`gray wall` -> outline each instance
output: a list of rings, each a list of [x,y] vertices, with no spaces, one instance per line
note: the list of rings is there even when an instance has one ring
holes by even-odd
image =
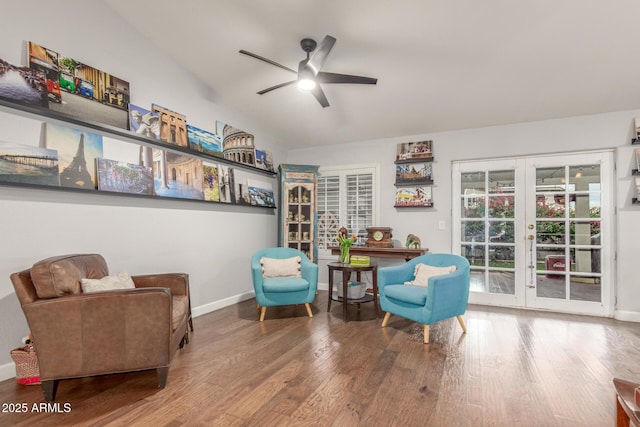
[[[453,161],[471,160],[607,149],[615,149],[618,164],[615,195],[618,214],[615,222],[618,259],[615,275],[618,303],[615,308],[615,317],[624,320],[640,321],[640,290],[637,285],[637,270],[635,266],[640,250],[640,205],[631,205],[635,189],[630,170],[634,167],[633,147],[629,143],[634,134],[634,118],[640,115],[640,110],[636,110],[596,115],[431,134],[414,135],[385,139],[361,141],[339,146],[319,147],[289,151],[287,158],[288,163],[316,164],[323,166],[336,165],[336,158],[345,159],[348,164],[378,164],[380,169],[380,213],[377,226],[391,226],[398,244],[404,245],[407,234],[412,233],[421,237],[422,244],[432,252],[446,252],[452,250],[451,233],[452,202],[451,197],[451,166]],[[424,140],[434,140],[433,187],[434,208],[413,210],[393,208],[395,172],[394,159],[397,143]],[[326,264],[327,260],[323,258],[320,281],[326,284],[327,280]],[[443,220],[446,225],[445,230],[440,230],[437,224]]]
[[[131,274],[170,272],[186,272],[190,274],[192,303],[196,315],[250,296],[253,290],[248,265],[249,254],[259,249],[277,245],[275,210],[233,207],[164,200],[150,200],[20,189],[0,186],[0,301],[0,380],[15,375],[9,353],[29,331],[9,278],[9,274],[29,267],[37,260],[59,254],[85,252],[104,254],[112,272],[127,271]],[[283,163],[285,154],[275,141],[240,114],[210,101],[210,90],[134,31],[100,2],[62,1],[34,1],[3,7],[0,34],[0,58],[18,65],[26,65],[26,41],[33,41],[129,81],[133,104],[145,106],[156,103],[186,115],[189,123],[203,129],[214,130],[214,120],[220,120],[254,133],[257,146],[273,152],[275,162]],[[17,116],[8,109],[0,112],[0,140],[38,146],[41,125],[39,120]],[[259,175],[259,179],[269,181],[277,188],[277,179]]]

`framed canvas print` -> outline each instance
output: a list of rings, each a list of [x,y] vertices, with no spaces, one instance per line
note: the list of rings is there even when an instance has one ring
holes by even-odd
[[[29,67],[45,72],[47,79],[47,87],[50,109],[81,120],[104,124],[123,129],[128,129],[128,108],[130,97],[129,83],[124,80],[113,75],[80,62],[75,59],[30,41],[28,45],[29,58]]]
[[[635,171],[640,174],[640,148],[637,148],[634,150],[635,154],[635,163],[636,167]]]
[[[219,202],[220,200],[218,171],[219,167],[217,164],[213,164],[205,162],[203,162],[203,184],[204,200],[209,201],[214,201]]]
[[[416,186],[412,187],[405,187],[396,189],[395,200],[394,207],[429,207],[433,206],[432,197],[432,188],[423,186]]]
[[[273,188],[271,183],[253,179],[249,179],[247,182],[248,189],[251,205],[267,207],[275,207],[275,200]]]
[[[405,163],[396,165],[396,185],[427,184],[433,184],[432,169],[432,162],[420,162],[418,163]]]
[[[274,172],[274,167],[272,153],[266,150],[262,150],[255,148],[255,166],[260,169],[269,171]]]
[[[97,158],[98,182],[98,190],[103,191],[124,193],[154,195],[154,185],[152,168],[139,165],[102,158]]]
[[[255,161],[255,143],[253,135],[245,131],[220,121],[216,121],[216,128],[215,133],[222,142],[223,156],[226,159],[234,162],[252,166],[256,166]]]
[[[187,124],[187,136],[189,148],[193,151],[204,153],[220,157],[222,157],[222,144],[216,134]]]
[[[204,193],[202,185],[203,179],[203,167],[202,160],[194,157],[154,148],[153,151],[153,170],[155,194],[164,197],[204,200]]]
[[[163,107],[156,104],[152,104],[152,111],[158,114],[160,121],[160,140],[172,144],[188,148],[186,116]]]
[[[44,108],[48,108],[49,103],[48,100],[47,83],[45,74],[41,71],[26,67],[19,67],[0,59],[0,99],[23,105]]]
[[[129,104],[129,130],[133,131],[135,134],[144,136],[158,140],[160,139],[160,127],[158,114],[149,110],[133,104]]]
[[[60,55],[55,51],[46,48],[34,42],[28,42],[28,60],[29,68],[40,72],[44,74],[46,79],[47,99],[52,102],[60,104],[62,101],[61,90],[59,81],[60,77],[58,64]]]
[[[636,117],[634,121],[635,133],[635,138],[633,138],[633,142],[635,143],[639,143],[640,141],[640,117]]]
[[[60,183],[61,187],[68,187],[95,190],[97,186],[96,159],[103,157],[103,137],[97,134],[50,123],[45,123],[45,146],[58,152],[58,159]]]
[[[396,162],[404,162],[433,160],[433,141],[429,140],[424,141],[403,143],[397,144]]]
[[[58,159],[58,154],[56,150],[12,143],[0,141],[0,181],[14,183],[23,183],[56,186],[60,186]]]
[[[229,167],[230,166],[220,164],[218,167],[219,191],[220,195],[220,201],[224,203],[235,203],[236,198],[235,193],[235,186],[234,173],[233,168]]]

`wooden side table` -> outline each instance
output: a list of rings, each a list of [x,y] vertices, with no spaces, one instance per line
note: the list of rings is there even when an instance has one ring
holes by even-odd
[[[613,381],[616,391],[617,399],[616,427],[627,427],[631,426],[640,427],[640,408],[638,402],[638,398],[636,389],[640,386],[640,384],[631,382],[616,378],[614,378]]]
[[[378,300],[377,271],[377,264],[372,264],[365,266],[341,263],[342,262],[333,262],[328,263],[329,275],[329,282],[328,286],[329,290],[328,306],[327,310],[329,313],[332,300],[342,302],[343,306],[343,321],[347,322],[347,308],[348,304],[356,304],[365,303],[373,301],[376,315],[376,318],[379,317]],[[354,299],[347,298],[348,292],[348,283],[354,271],[356,274],[356,279],[359,283],[361,279],[361,272],[371,271],[372,275],[373,295],[365,294],[364,298]],[[334,272],[337,271],[342,272],[343,297],[333,296]]]

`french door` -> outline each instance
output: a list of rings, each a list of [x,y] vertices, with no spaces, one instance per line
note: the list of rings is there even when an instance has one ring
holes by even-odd
[[[522,307],[611,317],[613,311],[613,200],[613,152],[591,152],[587,153],[527,157],[508,159],[458,162],[453,165],[453,224],[460,224],[453,228],[454,250],[467,258],[472,266],[470,303]]]

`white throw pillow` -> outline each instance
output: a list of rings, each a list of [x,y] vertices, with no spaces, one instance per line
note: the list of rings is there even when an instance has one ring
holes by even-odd
[[[135,284],[127,272],[120,272],[114,276],[106,276],[100,279],[95,279],[81,278],[81,285],[83,293],[90,293],[121,289],[128,289],[135,288]]]
[[[301,256],[297,256],[295,257],[282,259],[278,259],[263,257],[260,260],[263,272],[263,278],[284,277],[301,277],[300,268]]]
[[[443,267],[437,267],[421,263],[416,265],[414,270],[415,280],[403,283],[406,285],[411,285],[416,286],[427,287],[429,278],[435,276],[448,274],[452,273],[456,271],[456,267],[455,265]]]

